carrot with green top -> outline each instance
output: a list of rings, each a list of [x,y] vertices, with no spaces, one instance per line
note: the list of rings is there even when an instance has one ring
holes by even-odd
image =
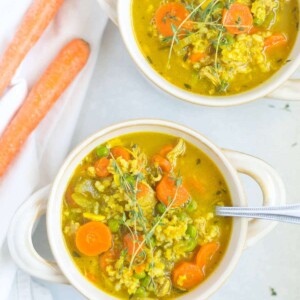
[[[229,33],[234,34],[239,34],[248,33],[251,29],[253,25],[253,16],[252,16],[250,8],[246,5],[239,3],[234,3],[230,5],[229,9],[226,8],[223,10],[222,23]]]
[[[190,262],[184,262],[174,267],[172,274],[172,281],[174,286],[180,289],[189,290],[191,289],[200,283],[204,279],[204,275],[200,268],[196,265]]]
[[[196,259],[196,263],[199,268],[204,272],[206,267],[212,259],[218,250],[220,246],[219,243],[214,242],[210,242],[202,246],[201,247],[197,254]]]
[[[276,34],[274,34],[268,37],[264,40],[264,45],[266,49],[270,49],[276,46],[281,46],[286,44],[287,43],[287,39],[286,36],[280,33]]]
[[[87,256],[96,256],[108,250],[112,247],[112,235],[110,229],[104,224],[100,222],[94,221],[89,222],[83,225],[77,230],[76,235],[75,241],[77,249],[83,254]]]
[[[178,30],[177,29],[180,25],[182,29],[179,33],[184,33],[184,29],[189,30],[193,29],[193,25],[191,21],[185,19],[189,16],[189,12],[183,4],[171,2],[161,5],[156,12],[155,16],[155,20],[158,31],[165,37],[170,37],[174,35],[174,30]],[[186,20],[185,24],[182,22]]]
[[[64,1],[65,0],[34,0],[23,18],[13,39],[4,53],[0,61],[0,96],[1,96],[10,83],[17,69],[27,54],[39,39],[50,23],[58,11]]]
[[[169,206],[173,200],[172,208],[177,207],[178,207],[187,202],[190,198],[190,196],[188,192],[181,182],[178,184],[176,179],[171,177],[170,175],[165,175],[162,179],[158,184],[156,188],[156,191],[157,197],[161,202],[165,204],[165,206]]]
[[[73,40],[64,47],[32,89],[22,105],[9,124],[0,139],[0,177],[4,174],[14,159],[21,149],[28,137],[41,121],[66,89],[72,82],[87,62],[90,52],[89,45],[84,41],[80,39]]]

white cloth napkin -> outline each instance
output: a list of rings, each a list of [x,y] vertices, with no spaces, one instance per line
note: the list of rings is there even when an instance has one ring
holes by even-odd
[[[39,77],[48,65],[66,43],[72,39],[78,37],[85,39],[91,45],[91,55],[87,65],[71,86],[60,99],[28,140],[22,151],[4,178],[0,179],[0,217],[1,221],[0,232],[0,300],[13,299],[30,300],[34,299],[45,300],[51,299],[49,293],[42,288],[31,282],[30,278],[20,271],[16,274],[17,269],[9,255],[6,243],[6,233],[12,217],[17,208],[39,187],[51,183],[63,160],[68,152],[70,143],[79,113],[83,103],[85,94],[95,66],[102,35],[107,19],[95,0],[65,0],[65,2],[54,20],[39,41],[26,58],[19,69],[8,91],[0,100],[0,134],[26,96],[27,91]],[[32,0],[19,0],[17,5],[15,1],[3,0],[0,3],[0,55],[1,55],[14,33],[19,22]]]

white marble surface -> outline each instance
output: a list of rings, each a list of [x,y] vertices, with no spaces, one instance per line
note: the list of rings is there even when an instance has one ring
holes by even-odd
[[[254,155],[267,161],[277,170],[282,177],[286,185],[288,203],[300,202],[300,103],[291,103],[286,107],[287,102],[262,100],[243,106],[228,108],[207,108],[193,105],[174,99],[155,90],[139,73],[126,51],[116,27],[110,23],[106,29],[101,52],[93,79],[87,95],[85,104],[80,116],[76,132],[73,141],[73,146],[79,143],[89,135],[102,128],[113,123],[134,118],[159,118],[176,121],[200,131],[221,147],[234,149]],[[300,300],[300,286],[299,282],[300,270],[300,227],[286,224],[279,224],[274,231],[256,245],[245,251],[235,271],[225,285],[210,299],[215,300],[231,300],[235,299],[252,300],[266,300],[270,299],[287,300]],[[51,289],[53,296],[55,300],[64,300],[68,299],[77,300],[84,298],[71,287],[41,282]],[[250,203],[259,204],[261,199],[261,193],[253,182],[243,177]],[[40,225],[36,239],[36,247],[46,253],[47,248],[45,228]],[[276,288],[277,296],[271,296],[270,287]]]

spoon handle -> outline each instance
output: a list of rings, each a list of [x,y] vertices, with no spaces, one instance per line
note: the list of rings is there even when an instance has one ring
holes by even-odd
[[[296,224],[300,224],[300,204],[289,205],[272,207],[224,207],[216,206],[216,214],[220,216],[238,217],[251,218],[266,219],[276,221],[291,223]]]

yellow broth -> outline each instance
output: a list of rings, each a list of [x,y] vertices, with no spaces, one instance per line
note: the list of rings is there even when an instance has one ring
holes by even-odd
[[[237,94],[256,87],[269,78],[286,63],[288,63],[288,56],[294,44],[298,30],[299,16],[297,0],[286,1],[282,0],[242,0],[236,1],[214,0],[208,0],[197,10],[198,14],[194,19],[194,28],[182,33],[182,37],[174,39],[174,46],[170,52],[173,36],[163,36],[156,27],[156,13],[159,8],[167,3],[182,3],[190,14],[201,1],[189,0],[178,1],[170,0],[132,0],[132,20],[136,39],[141,51],[152,67],[165,79],[178,87],[196,94],[216,96]],[[251,10],[253,21],[253,26],[250,33],[234,34],[229,33],[222,23],[222,14],[225,8],[236,2],[241,3]],[[265,41],[269,36],[282,34],[288,41],[268,48],[265,47]],[[212,3],[214,8],[214,15],[203,21],[200,16],[204,14]],[[198,61],[192,62],[192,55],[204,52],[204,57]],[[181,47],[183,41],[192,36],[194,37],[185,47]],[[206,31],[195,38],[194,33]],[[212,22],[218,26],[211,26]]]
[[[109,294],[121,299],[135,299],[147,297],[155,297],[155,299],[174,299],[190,291],[174,286],[171,281],[173,269],[181,262],[189,262],[195,265],[195,257],[200,248],[209,243],[217,243],[220,247],[201,271],[204,277],[199,284],[209,276],[216,269],[226,250],[230,237],[232,224],[230,219],[215,216],[214,211],[215,205],[231,205],[231,197],[224,178],[214,163],[201,151],[193,145],[173,136],[157,133],[144,132],[125,135],[110,141],[92,151],[80,164],[76,169],[68,185],[62,207],[62,228],[66,246],[74,263],[85,277],[99,288]],[[114,173],[115,168],[107,168],[112,172],[107,177],[101,178],[95,175],[95,163],[103,153],[103,149],[110,149],[110,154],[106,153],[112,165],[116,168],[115,162],[120,167],[124,178],[135,178],[148,185],[153,191],[153,198],[137,198],[146,220],[146,233],[150,232],[153,227],[157,225],[151,238],[151,246],[145,243],[144,248],[146,257],[143,262],[145,278],[135,279],[139,262],[129,270],[128,265],[131,258],[124,246],[123,240],[128,230],[124,222],[124,213],[127,222],[132,222],[131,208],[122,193],[123,186],[119,171]],[[105,217],[100,222],[109,225],[111,219],[119,221],[119,228],[114,228],[112,249],[118,254],[103,270],[99,262],[111,249],[99,255],[89,256],[80,252],[75,241],[79,228],[99,216]],[[161,220],[162,214],[157,208],[161,204],[155,192],[158,185],[162,180],[163,172],[160,166],[153,162],[154,155],[160,152],[166,144],[175,146],[171,153],[177,153],[178,157],[168,159],[172,164],[176,163],[170,173],[176,180],[176,186],[185,186],[189,194],[188,201],[177,207],[170,202],[164,208],[169,210]],[[112,157],[113,149],[120,146],[130,151],[131,157],[128,162],[121,157]],[[84,201],[73,198],[74,194],[84,196]],[[187,233],[192,227],[196,230],[196,234]],[[153,283],[146,283],[149,278],[153,279]],[[142,229],[137,233],[142,236]],[[130,228],[134,232],[134,225]],[[140,295],[141,290],[144,294]]]

